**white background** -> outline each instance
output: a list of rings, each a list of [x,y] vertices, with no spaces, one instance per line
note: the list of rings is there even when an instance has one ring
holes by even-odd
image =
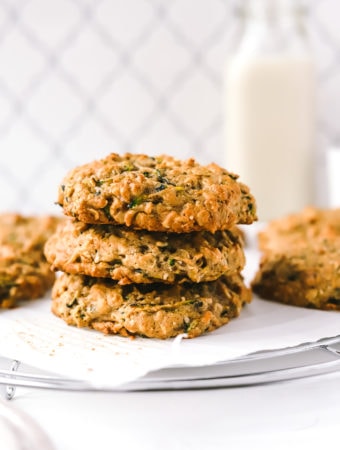
[[[183,158],[193,156],[204,163],[214,161],[223,166],[226,152],[223,136],[223,67],[240,29],[240,21],[235,12],[241,2],[227,0],[0,0],[0,209],[18,209],[24,212],[59,211],[54,204],[58,184],[69,168],[105,155],[110,152],[142,152],[152,154],[169,153]],[[319,109],[317,149],[321,154],[327,147],[338,145],[340,134],[340,29],[339,25],[340,3],[334,0],[309,0],[309,34],[319,71],[318,101]],[[319,180],[320,193],[325,181]],[[324,160],[320,157],[317,164],[324,165]]]

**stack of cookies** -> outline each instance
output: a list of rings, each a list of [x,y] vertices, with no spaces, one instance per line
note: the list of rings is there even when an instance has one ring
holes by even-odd
[[[106,158],[75,168],[67,174],[60,187],[58,202],[70,219],[60,226],[45,246],[45,254],[53,269],[63,272],[57,279],[52,290],[52,312],[71,325],[94,328],[105,333],[166,339],[184,333],[190,338],[218,328],[239,315],[243,305],[251,300],[250,290],[244,284],[241,272],[245,263],[242,235],[236,224],[249,224],[256,220],[255,201],[247,186],[239,182],[237,176],[213,164],[204,167],[191,159],[183,161],[167,156],[152,157],[139,154],[110,154]]]

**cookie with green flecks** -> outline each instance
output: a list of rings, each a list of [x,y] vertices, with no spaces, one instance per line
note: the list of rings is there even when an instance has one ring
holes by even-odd
[[[0,215],[0,308],[8,308],[12,307],[20,300],[27,300],[37,298],[43,296],[52,286],[55,276],[43,253],[43,249],[47,239],[55,232],[57,226],[63,219],[51,216],[34,217],[11,213],[4,213]]]
[[[263,298],[298,306],[328,310],[340,310],[340,237],[329,240],[322,240],[306,245],[301,245],[283,250],[263,254],[261,259],[259,268],[252,283],[252,290]]]
[[[270,222],[259,234],[259,247],[262,254],[259,268],[252,283],[253,290],[261,297],[292,305],[328,310],[340,310],[340,209],[320,209],[312,207],[308,207],[297,213]]]
[[[139,336],[162,339],[171,338],[183,333],[187,334],[189,338],[193,338],[221,327],[240,314],[243,305],[251,301],[251,294],[250,289],[246,287],[240,274],[224,276],[215,281],[203,283],[189,283],[168,285],[163,283],[149,284],[133,284],[121,286],[111,279],[97,278],[63,273],[56,281],[52,290],[52,312],[70,325],[93,328],[106,334],[119,334],[123,336]]]
[[[75,168],[68,173],[59,187],[58,202],[62,207],[65,214],[85,223],[123,225],[136,229],[155,231],[182,233],[206,230],[211,232],[228,229],[238,223],[249,224],[257,219],[255,200],[247,186],[238,181],[238,176],[229,172],[215,164],[201,165],[193,159],[181,160],[166,155],[154,157],[141,154],[128,154],[121,155],[112,153],[105,158]]]
[[[224,274],[231,274],[243,269],[245,262],[241,233],[237,228],[213,233],[206,231],[194,232],[187,234],[152,232],[130,229],[126,227],[110,225],[92,225],[70,220],[66,220],[49,239],[45,246],[45,256],[55,270],[59,270],[69,273],[86,275],[96,277],[105,277],[117,280],[120,284],[161,282],[166,283],[200,282],[215,280]]]

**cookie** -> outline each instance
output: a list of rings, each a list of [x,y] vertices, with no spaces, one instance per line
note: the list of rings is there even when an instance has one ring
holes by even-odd
[[[179,160],[169,156],[152,157],[140,154],[128,154],[123,155],[111,154],[105,158],[75,168],[66,175],[59,189],[58,201],[65,214],[85,223],[123,225],[137,229],[152,231],[183,233],[206,230],[211,232],[228,229],[238,223],[249,224],[257,219],[255,200],[248,187],[238,181],[238,176],[227,171],[214,164],[202,166],[193,159]]]
[[[12,307],[20,300],[26,300],[38,298],[44,295],[52,286],[55,279],[55,276],[47,262],[42,260],[42,255],[38,252],[34,252],[30,255],[26,254],[22,256],[18,255],[17,257],[4,259],[0,257],[0,308],[8,308]]]
[[[335,237],[340,235],[340,209],[320,209],[313,207],[307,207],[300,212],[275,220],[269,223],[258,236],[259,245],[260,251],[278,251],[283,250],[288,247],[303,245],[309,242],[326,239],[330,240]]]
[[[52,310],[55,315],[63,319],[67,324],[79,327],[89,327],[107,334],[119,334],[123,336],[132,336],[136,335],[152,338],[166,339],[185,333],[192,338],[220,327],[239,315],[243,305],[251,301],[251,292],[244,284],[241,275],[224,276],[215,281],[204,283],[166,285],[161,283],[140,285],[132,284],[122,286],[109,279],[97,278],[63,273],[55,282],[52,292]]]
[[[340,310],[340,209],[320,209],[313,207],[308,207],[297,213],[270,222],[259,234],[259,247],[262,253],[259,269],[252,283],[252,289],[263,298],[275,300],[284,303],[299,306],[330,310]]]
[[[43,296],[52,286],[55,276],[44,256],[43,249],[46,241],[56,229],[57,225],[62,219],[50,216],[38,217],[26,217],[19,214],[10,213],[0,214],[0,308],[8,308],[14,306],[18,300],[25,300],[37,298]]]
[[[58,228],[57,232],[49,238],[45,246],[45,256],[55,270],[59,270],[73,274],[82,274],[95,277],[105,277],[117,280],[121,284],[162,282],[167,283],[198,282],[215,280],[224,274],[234,273],[243,269],[245,262],[245,258],[242,244],[241,233],[236,227],[232,230],[219,231],[214,234],[204,231],[187,234],[176,234],[136,230],[110,225],[91,225],[76,221],[68,220]]]
[[[291,305],[328,310],[340,310],[340,236],[332,239],[327,239],[312,241],[308,241],[304,244],[284,248],[280,251],[270,251],[263,254],[258,271],[251,285],[253,291],[263,298],[272,300]]]

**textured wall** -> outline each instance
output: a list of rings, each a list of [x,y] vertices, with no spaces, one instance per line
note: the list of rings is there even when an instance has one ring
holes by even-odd
[[[222,92],[224,63],[239,29],[239,23],[235,16],[237,2],[226,0],[0,0],[0,209],[19,209],[25,212],[46,211],[59,211],[54,204],[58,183],[69,168],[112,152],[138,151],[156,154],[166,152],[180,157],[194,156],[202,162],[215,161],[223,165],[224,156]],[[320,70],[319,93],[318,149],[322,150],[340,142],[340,29],[338,20],[340,4],[333,0],[310,0],[310,36]]]

